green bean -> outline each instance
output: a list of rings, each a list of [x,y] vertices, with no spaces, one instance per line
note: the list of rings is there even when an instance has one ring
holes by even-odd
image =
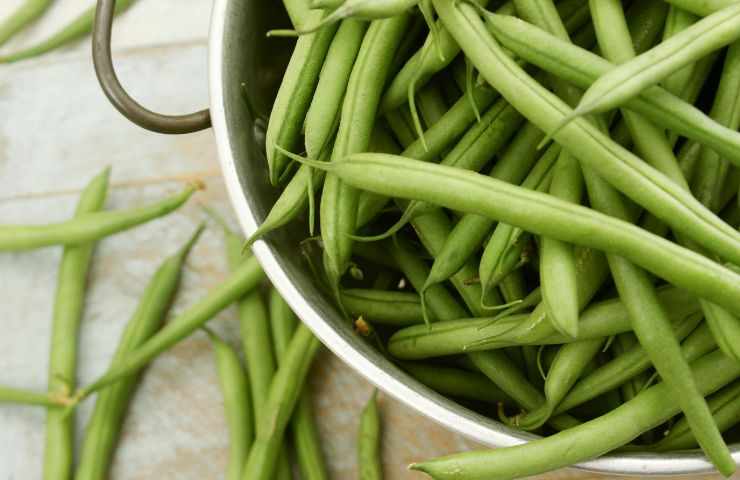
[[[91,384],[79,390],[76,396],[78,401],[101,389],[118,381],[137,371],[164,351],[171,347],[198,329],[215,315],[254,288],[263,280],[264,274],[255,257],[250,257],[242,262],[227,278],[224,282],[212,290],[202,299],[187,309],[127,356],[121,362],[111,366],[105,373]]]
[[[712,52],[737,40],[740,36],[738,21],[740,17],[740,5],[729,6],[706,17],[666,40],[659,45],[610,71],[594,82],[585,93],[580,104],[574,111],[572,116],[582,115],[610,109],[624,104],[626,100],[640,93],[648,87],[657,83],[670,74],[694,62]]]
[[[383,477],[383,473],[381,457],[381,423],[380,414],[377,403],[377,390],[375,390],[361,414],[357,445],[359,477],[360,480],[381,480]]]
[[[141,375],[135,372],[133,374],[101,392],[96,401],[93,412],[88,422],[77,465],[75,480],[86,480],[103,478],[107,476],[128,407],[135,392]],[[126,356],[133,352],[156,332],[162,325],[179,287],[182,271],[187,257],[205,227],[201,225],[195,231],[188,241],[175,253],[164,260],[152,276],[147,285],[137,307],[122,334],[116,351],[111,361],[111,366],[122,362]],[[246,422],[243,426],[246,434],[251,430]]]
[[[464,319],[435,322],[429,328],[424,325],[409,326],[396,332],[388,341],[388,352],[396,358],[407,360],[427,358],[469,352],[482,351],[520,345],[537,345],[560,344],[606,337],[632,330],[627,310],[624,304],[617,299],[595,303],[581,313],[579,336],[574,339],[558,333],[543,334],[534,328],[529,336],[520,333],[512,328],[521,325],[531,316],[527,314],[517,314],[502,318],[491,324],[489,318]],[[687,322],[687,317],[699,311],[698,301],[682,291],[671,287],[659,290],[658,295],[673,322]]]
[[[394,51],[409,22],[409,15],[402,15],[388,19],[375,21],[370,24],[364,38],[351,73],[342,108],[339,127],[332,155],[332,163],[343,163],[345,155],[367,149],[375,121],[378,103],[390,66],[391,55],[388,53]],[[358,190],[340,181],[336,176],[329,174],[325,180],[320,209],[321,232],[324,248],[324,264],[332,286],[338,288],[339,279],[346,269],[351,255],[352,239],[350,235],[354,233],[357,220]]]
[[[277,185],[288,164],[288,158],[276,150],[276,146],[293,149],[298,141],[306,114],[309,109],[324,61],[338,26],[334,25],[313,34],[299,37],[290,59],[274,101],[266,132],[266,154],[271,184]],[[304,22],[312,23],[314,18],[323,18],[323,11],[311,12]]]
[[[322,480],[328,477],[320,449],[320,444],[312,411],[310,392],[307,384],[298,398],[291,420],[292,432],[296,454],[301,473],[301,477],[307,480]],[[278,365],[282,364],[283,359],[299,322],[297,318],[274,287],[270,292],[270,314],[274,346]]]
[[[318,168],[330,169],[333,174],[352,186],[385,195],[433,202],[454,210],[483,215],[518,226],[533,233],[549,236],[623,256],[676,285],[722,306],[735,313],[740,312],[740,279],[737,274],[702,256],[647,232],[625,221],[576,205],[475,173],[391,155],[365,153],[352,155],[343,161],[329,164],[310,163]]]
[[[544,401],[540,393],[509,360],[504,352],[500,351],[476,352],[468,355],[476,367],[493,381],[500,388],[515,400],[522,408],[533,409]],[[550,423],[557,429],[567,429],[578,423],[575,419],[566,415],[550,418]]]
[[[270,385],[269,393],[264,406],[264,413],[258,420],[255,441],[250,452],[241,477],[245,480],[265,480],[273,478],[279,452],[283,443],[283,436],[286,428],[302,390],[312,359],[320,346],[319,342],[305,325],[301,324],[297,329],[282,359],[281,364]]]
[[[521,124],[523,119],[520,115],[503,100],[499,100],[485,112],[480,121],[470,128],[444,158],[440,164],[471,170],[479,171],[491,157],[491,152],[496,152],[505,144]],[[380,237],[393,233],[400,229],[412,216],[419,215],[429,208],[433,208],[430,204],[411,201],[399,221]],[[421,160],[425,160],[429,157],[415,156],[412,150],[413,145],[401,154],[401,155]],[[427,131],[431,131],[433,127]]]
[[[237,480],[241,478],[241,471],[247,456],[254,435],[248,384],[247,374],[234,350],[214,333],[210,330],[206,330],[211,340],[214,350],[221,388],[224,399],[224,406],[230,439],[230,448],[229,461],[226,473],[227,480]]]
[[[394,238],[394,240],[386,242],[387,248],[390,252],[395,262],[417,292],[421,291],[428,276],[428,268],[424,262],[416,256],[411,246],[405,241],[399,238]],[[450,320],[466,317],[468,313],[455,299],[443,285],[435,285],[426,292],[425,299],[427,307],[434,318],[441,320]]]
[[[0,250],[26,250],[55,245],[72,246],[91,242],[124,230],[129,229],[156,218],[166,215],[183,205],[199,187],[195,186],[188,186],[184,191],[147,206],[115,211],[92,212],[79,215],[69,221],[46,225],[19,226],[13,225],[0,226]]]
[[[740,102],[738,102],[738,94],[740,90],[740,42],[735,42],[728,48],[715,98],[710,115],[715,120],[730,129],[735,130],[740,126]],[[693,180],[692,190],[700,201],[715,212],[721,208],[722,189],[731,165],[717,152],[710,149],[704,149],[699,164],[696,175]]]
[[[370,20],[387,19],[404,14],[419,3],[419,0],[344,0],[341,4],[318,22],[313,25],[298,30],[298,34],[304,34],[311,33],[345,19],[352,18],[362,20]]]
[[[582,378],[577,382],[555,410],[556,414],[568,411],[621,385],[650,368],[652,364],[643,348],[637,342],[632,348],[622,353],[609,362]],[[696,326],[701,320],[700,315],[692,315],[690,320],[676,324],[673,329],[677,339],[682,340],[688,336],[681,346],[682,352],[687,361],[691,362],[715,349],[716,345],[709,330],[706,325]],[[638,390],[635,394],[639,394]]]
[[[689,12],[673,5],[671,5],[666,19],[663,40],[666,40],[677,33],[687,28],[698,20],[696,16]],[[665,89],[677,96],[680,96],[680,92],[688,82],[695,65],[690,65],[675,72],[664,79],[662,83]]]
[[[529,239],[529,235],[509,224],[499,222],[484,248],[479,265],[479,275],[484,295],[498,284],[517,267],[521,266],[525,254],[524,249]],[[522,184],[523,188],[548,190],[549,186],[548,179],[561,151],[559,144],[553,143],[544,153]]]
[[[479,373],[457,368],[440,366],[433,364],[426,364],[418,362],[403,362],[401,365],[403,369],[423,384],[444,395],[463,399],[483,402],[496,405],[500,403],[512,405],[514,401],[485,376]]]
[[[8,403],[26,405],[36,405],[51,408],[68,406],[70,402],[70,398],[66,394],[62,394],[45,392],[37,392],[16,388],[4,386],[0,386],[0,403]]]
[[[519,478],[574,464],[597,456],[627,443],[640,434],[661,424],[677,413],[679,409],[676,400],[664,384],[659,384],[644,391],[632,400],[603,416],[548,437],[517,446],[485,451],[466,452],[411,465],[412,469],[423,471],[436,479],[443,480],[463,477],[467,480],[480,480],[494,478],[501,480]],[[716,351],[692,363],[692,374],[702,394],[708,395],[736,379],[740,374],[740,365]]]
[[[463,266],[471,257],[480,246],[495,222],[491,219],[480,215],[467,214],[461,218],[445,241],[444,246],[436,257],[426,284],[431,285],[446,280]],[[514,138],[491,170],[489,176],[496,179],[518,185],[525,177],[538,158],[537,151],[537,145],[544,135],[539,129],[528,122]]]
[[[294,28],[299,28],[303,25],[307,18],[310,18],[311,13],[310,9],[315,7],[309,6],[308,2],[304,0],[283,0],[283,5],[289,17]]]
[[[12,53],[0,56],[0,63],[11,63],[35,57],[51,51],[80,39],[88,35],[92,29],[95,12],[95,6],[86,10],[67,25],[39,43]],[[131,6],[135,0],[119,0],[115,2],[114,15],[120,14]]]
[[[419,88],[423,86],[437,73],[449,65],[455,58],[461,49],[446,29],[438,22],[437,34],[435,39],[430,32],[422,46],[406,63],[392,80],[384,93],[380,106],[380,111],[386,113],[391,112],[402,105],[407,101],[409,89],[415,84]],[[514,11],[513,2],[508,2],[496,12],[512,15]],[[434,47],[438,48],[439,56],[428,53]],[[489,0],[480,0],[481,6],[486,6]]]
[[[589,52],[564,42],[545,32],[515,18],[488,14],[486,21],[502,45],[528,61],[581,87],[588,87],[596,79],[612,70],[614,66],[607,61]],[[628,101],[625,106],[647,117],[658,124],[687,137],[703,143],[720,152],[735,163],[740,161],[740,134],[719,124],[688,103],[683,102],[660,87],[653,86]],[[701,59],[694,70],[697,75],[706,70],[706,61]],[[683,94],[691,96],[690,91]],[[523,37],[529,40],[523,42]]]
[[[675,6],[700,16],[706,16],[737,3],[737,0],[666,0],[670,3]]]
[[[543,237],[540,243],[540,282],[543,300],[548,310],[548,315],[556,329],[575,338],[578,332],[578,317],[579,313],[576,283],[577,272],[573,247],[566,243],[551,238]],[[551,195],[576,204],[580,204],[583,183],[582,174],[575,158],[562,149],[554,170],[550,191]]]
[[[341,291],[341,301],[344,306],[353,317],[362,317],[374,323],[401,326],[423,323],[423,316],[419,294],[399,291],[387,291],[356,289],[347,289]]]
[[[725,431],[737,423],[740,419],[740,384],[735,383],[719,391],[708,399],[708,403],[713,413],[715,423],[721,431]],[[666,436],[653,446],[649,447],[650,450],[662,452],[667,451],[684,450],[697,447],[697,443],[684,416],[666,431]]]
[[[620,386],[620,391],[623,401],[628,401],[636,396],[648,380],[648,371],[643,371],[631,378]],[[634,333],[625,333],[615,336],[611,347],[614,357],[617,358],[632,350],[639,345],[639,343]],[[648,364],[649,367],[649,360],[647,360]]]
[[[604,344],[604,338],[589,340],[567,344],[560,347],[548,371],[544,386],[545,402],[533,410],[514,419],[514,424],[526,430],[534,430],[540,427],[550,418],[554,411],[580,377],[587,365],[591,363]]]
[[[52,322],[51,344],[49,359],[48,389],[51,395],[65,396],[74,390],[76,382],[78,333],[84,307],[88,274],[96,242],[92,240],[86,243],[65,247],[59,267]],[[72,474],[74,451],[74,418],[62,410],[56,409],[47,411],[43,474],[45,479],[69,478]],[[75,212],[75,219],[102,210],[107,196],[109,185],[110,168],[106,168],[103,172],[94,177],[81,192]]]
[[[44,14],[52,4],[52,0],[27,0],[17,8],[4,20],[0,24],[0,45],[6,43],[9,39],[32,23],[38,18]]]
[[[321,187],[325,175],[323,171],[317,170],[302,164],[287,184],[263,221],[246,241],[243,248],[246,248],[269,233],[285,225],[302,213],[309,202],[309,197]],[[326,148],[319,157],[319,161],[327,161],[332,149]]]
[[[359,20],[350,19],[342,22],[332,40],[322,66],[317,85],[305,118],[305,148],[309,158],[317,158],[327,145],[332,133],[339,118],[339,113],[351,71],[367,28],[369,23]]]
[[[338,7],[342,5],[345,0],[311,0],[309,3],[311,9],[333,9]]]

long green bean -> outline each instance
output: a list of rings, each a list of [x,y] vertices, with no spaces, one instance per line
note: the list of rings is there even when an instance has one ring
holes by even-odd
[[[310,391],[307,384],[298,398],[291,420],[292,434],[297,458],[301,473],[301,478],[308,480],[320,480],[328,478],[320,447],[320,443],[312,410]],[[299,322],[297,318],[274,287],[270,292],[270,317],[277,364],[280,366]]]
[[[9,39],[32,23],[46,12],[51,5],[53,0],[27,0],[14,11],[5,19],[0,24],[0,46],[7,42]]]
[[[423,316],[420,298],[418,294],[409,292],[356,289],[346,289],[341,291],[341,300],[344,306],[353,317],[361,316],[373,323],[401,326],[423,323]]]
[[[361,414],[357,445],[358,451],[358,460],[359,476],[360,480],[382,480],[383,474],[380,446],[381,448],[381,423],[380,414],[377,403],[377,391],[374,391],[368,403],[363,410]]]
[[[275,471],[276,461],[282,445],[284,433],[301,392],[312,359],[320,345],[319,341],[315,338],[308,328],[301,324],[294,335],[282,359],[282,363],[270,385],[269,393],[265,405],[264,414],[258,420],[255,440],[244,468],[242,478],[246,480],[267,480],[272,478]]]
[[[89,271],[95,245],[94,241],[66,247],[63,252],[58,273],[52,325],[51,346],[49,357],[49,392],[53,395],[67,395],[75,389],[77,372],[77,346],[79,325],[83,314]],[[61,410],[56,409],[47,411],[43,476],[48,480],[71,477],[74,458],[74,417]],[[110,168],[106,168],[103,172],[92,179],[81,193],[75,212],[75,219],[102,210],[108,193]]]
[[[69,396],[65,394],[60,394],[44,392],[43,393],[17,388],[5,386],[0,386],[0,403],[7,403],[27,405],[36,405],[50,408],[67,406],[70,402]]]
[[[44,225],[23,226],[11,225],[0,226],[0,250],[25,250],[55,245],[71,246],[87,243],[124,230],[129,229],[169,213],[182,206],[199,187],[195,186],[189,186],[181,192],[158,202],[142,207],[112,211],[93,212],[82,214],[70,220],[54,224]]]
[[[77,465],[75,480],[90,480],[102,478],[107,475],[129,403],[134,394],[140,378],[139,374],[135,373],[116,384],[102,391],[96,400],[94,410],[88,422]],[[203,230],[202,224],[184,245],[174,254],[163,261],[151,278],[135,311],[122,334],[116,351],[111,361],[111,366],[120,362],[149,338],[161,327],[178,289],[185,260]],[[249,424],[244,424],[245,430]]]
[[[118,381],[135,372],[162,353],[198,329],[219,312],[256,287],[265,278],[261,268],[255,257],[250,257],[242,262],[227,278],[224,282],[210,292],[202,299],[179,315],[158,332],[123,359],[120,363],[113,365],[100,377],[91,384],[80,389],[77,393],[76,397],[78,401],[101,389]]]
[[[225,479],[230,480],[239,480],[254,435],[254,431],[248,385],[247,374],[234,350],[214,333],[207,329],[214,349],[221,388],[223,395],[226,418],[229,430],[230,442],[230,453]]]
[[[401,364],[402,368],[422,383],[440,393],[457,398],[478,401],[496,405],[502,402],[508,405],[513,405],[514,401],[484,375],[462,369],[417,362],[405,362]]]

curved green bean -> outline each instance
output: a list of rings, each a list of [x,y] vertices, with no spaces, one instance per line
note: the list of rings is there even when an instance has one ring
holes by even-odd
[[[94,239],[88,242],[65,247],[59,267],[53,313],[50,351],[49,356],[48,390],[53,395],[66,396],[75,389],[77,373],[78,330],[83,313],[90,266],[95,246]],[[74,416],[65,414],[63,410],[55,409],[47,411],[43,475],[48,480],[71,477],[74,459]],[[103,172],[94,177],[81,192],[74,216],[78,219],[95,212],[102,210],[108,193],[110,172],[110,168],[106,168]]]
[[[305,325],[301,324],[297,329],[282,359],[280,367],[271,383],[267,399],[264,405],[264,414],[258,419],[255,441],[250,452],[241,477],[245,480],[267,480],[273,478],[278,456],[282,446],[284,433],[302,390],[312,359],[320,346],[319,342]]]
[[[92,29],[95,12],[95,7],[92,7],[81,14],[66,26],[51,35],[51,36],[35,45],[4,55],[0,56],[0,63],[11,63],[35,57],[51,51],[82,38],[89,34]],[[135,0],[117,0],[115,3],[114,15],[120,14],[131,6]]]
[[[644,391],[632,400],[600,417],[551,436],[535,440],[522,445],[492,450],[467,452],[439,458],[411,465],[412,469],[422,471],[439,480],[464,478],[468,480],[513,479],[540,473],[574,464],[595,457],[628,443],[634,438],[664,422],[679,411],[676,401],[664,384],[659,384]],[[721,388],[740,376],[740,365],[716,351],[692,363],[692,374],[702,394],[707,395]]]
[[[223,283],[213,289],[202,299],[184,311],[123,359],[120,363],[113,365],[100,377],[91,384],[77,391],[76,397],[78,401],[101,389],[118,381],[135,372],[162,353],[198,329],[219,312],[256,287],[264,277],[262,270],[255,257],[250,257],[243,261],[226,279]]]
[[[200,186],[188,186],[184,191],[147,206],[113,211],[92,212],[79,215],[70,220],[54,224],[25,226],[11,225],[0,226],[0,250],[25,250],[39,248],[54,245],[72,246],[87,243],[134,227],[167,214],[178,208],[186,202]]]
[[[239,480],[254,435],[247,374],[234,350],[214,333],[207,329],[214,350],[220,385],[224,399],[224,406],[230,439],[230,449],[229,460],[225,479],[230,480]]]
[[[613,69],[598,79],[587,89],[579,105],[566,121],[573,117],[603,111],[623,105],[625,101],[657,83],[672,73],[698,60],[711,52],[729,44],[740,38],[740,4],[733,4],[705,17],[682,31],[674,35],[652,49]]]
[[[75,480],[90,480],[104,478],[108,473],[112,459],[128,406],[134,394],[141,375],[135,372],[115,385],[102,391],[96,401],[93,412],[88,422],[77,465]],[[111,361],[111,366],[119,363],[155,333],[162,325],[180,284],[181,273],[188,255],[204,228],[202,224],[195,231],[189,240],[174,254],[165,259],[152,276],[147,285],[137,307],[122,334],[116,351]]]
[[[46,12],[51,5],[53,0],[27,0],[14,11],[5,19],[0,24],[0,46],[7,42],[9,39],[32,23]]]
[[[358,462],[359,476],[360,480],[383,480],[383,474],[381,456],[381,423],[380,414],[377,403],[377,391],[376,389],[361,414],[357,445],[358,453]]]
[[[670,5],[669,11],[665,23],[663,38],[665,40],[695,23],[698,19],[695,15],[685,10],[674,5]],[[688,82],[693,70],[697,66],[694,64],[683,68],[673,73],[667,77],[661,82],[665,89],[677,96],[680,96],[680,92]]]

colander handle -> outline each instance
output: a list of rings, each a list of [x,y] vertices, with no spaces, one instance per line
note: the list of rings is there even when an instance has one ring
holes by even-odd
[[[196,132],[210,127],[211,123],[209,109],[185,115],[174,116],[159,114],[143,107],[130,96],[121,85],[113,67],[111,51],[111,35],[115,4],[115,0],[98,0],[94,23],[92,40],[93,44],[92,52],[96,75],[104,93],[116,109],[132,122],[145,129],[155,132],[169,134],[182,134]]]

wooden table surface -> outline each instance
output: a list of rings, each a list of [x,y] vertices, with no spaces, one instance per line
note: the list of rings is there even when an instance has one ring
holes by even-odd
[[[220,175],[212,132],[175,137],[150,134],[128,123],[107,103],[94,78],[87,41],[35,60],[0,68],[0,223],[40,223],[67,219],[72,214],[78,190],[106,164],[114,167],[108,208],[143,204],[177,190],[186,178],[200,178],[209,188],[175,214],[103,241],[96,252],[84,320],[81,325],[79,381],[84,384],[99,375],[107,366],[120,334],[157,262],[173,251],[204,216],[200,205],[208,204],[233,220]],[[226,428],[211,349],[205,336],[198,332],[156,360],[147,371],[127,419],[111,477],[115,479],[221,479],[228,453]],[[206,43],[210,5],[208,0],[142,0],[116,21],[114,33],[115,58],[120,77],[133,96],[157,111],[181,113],[205,107],[207,100]],[[51,312],[60,248],[49,248],[35,251],[0,255],[0,303],[4,334],[0,335],[0,383],[24,388],[45,389]],[[373,387],[325,349],[315,364],[310,380],[323,449],[334,479],[356,479],[354,441],[360,411]],[[474,443],[446,430],[396,400],[380,396],[384,427],[383,444],[386,479],[427,478],[405,470],[408,462],[475,447]],[[0,479],[18,480],[41,479],[45,412],[37,408],[1,406],[0,417]],[[184,282],[173,311],[181,311],[225,277],[222,237],[217,228],[208,229],[188,260]],[[90,0],[59,0],[36,26],[7,45],[0,53],[35,42],[90,5]],[[211,323],[233,344],[238,346],[238,321],[230,308]],[[593,474],[565,470],[538,477],[547,479],[594,478]],[[94,401],[84,403],[77,414],[77,430],[81,433]],[[9,13],[21,0],[0,1],[0,19]]]

